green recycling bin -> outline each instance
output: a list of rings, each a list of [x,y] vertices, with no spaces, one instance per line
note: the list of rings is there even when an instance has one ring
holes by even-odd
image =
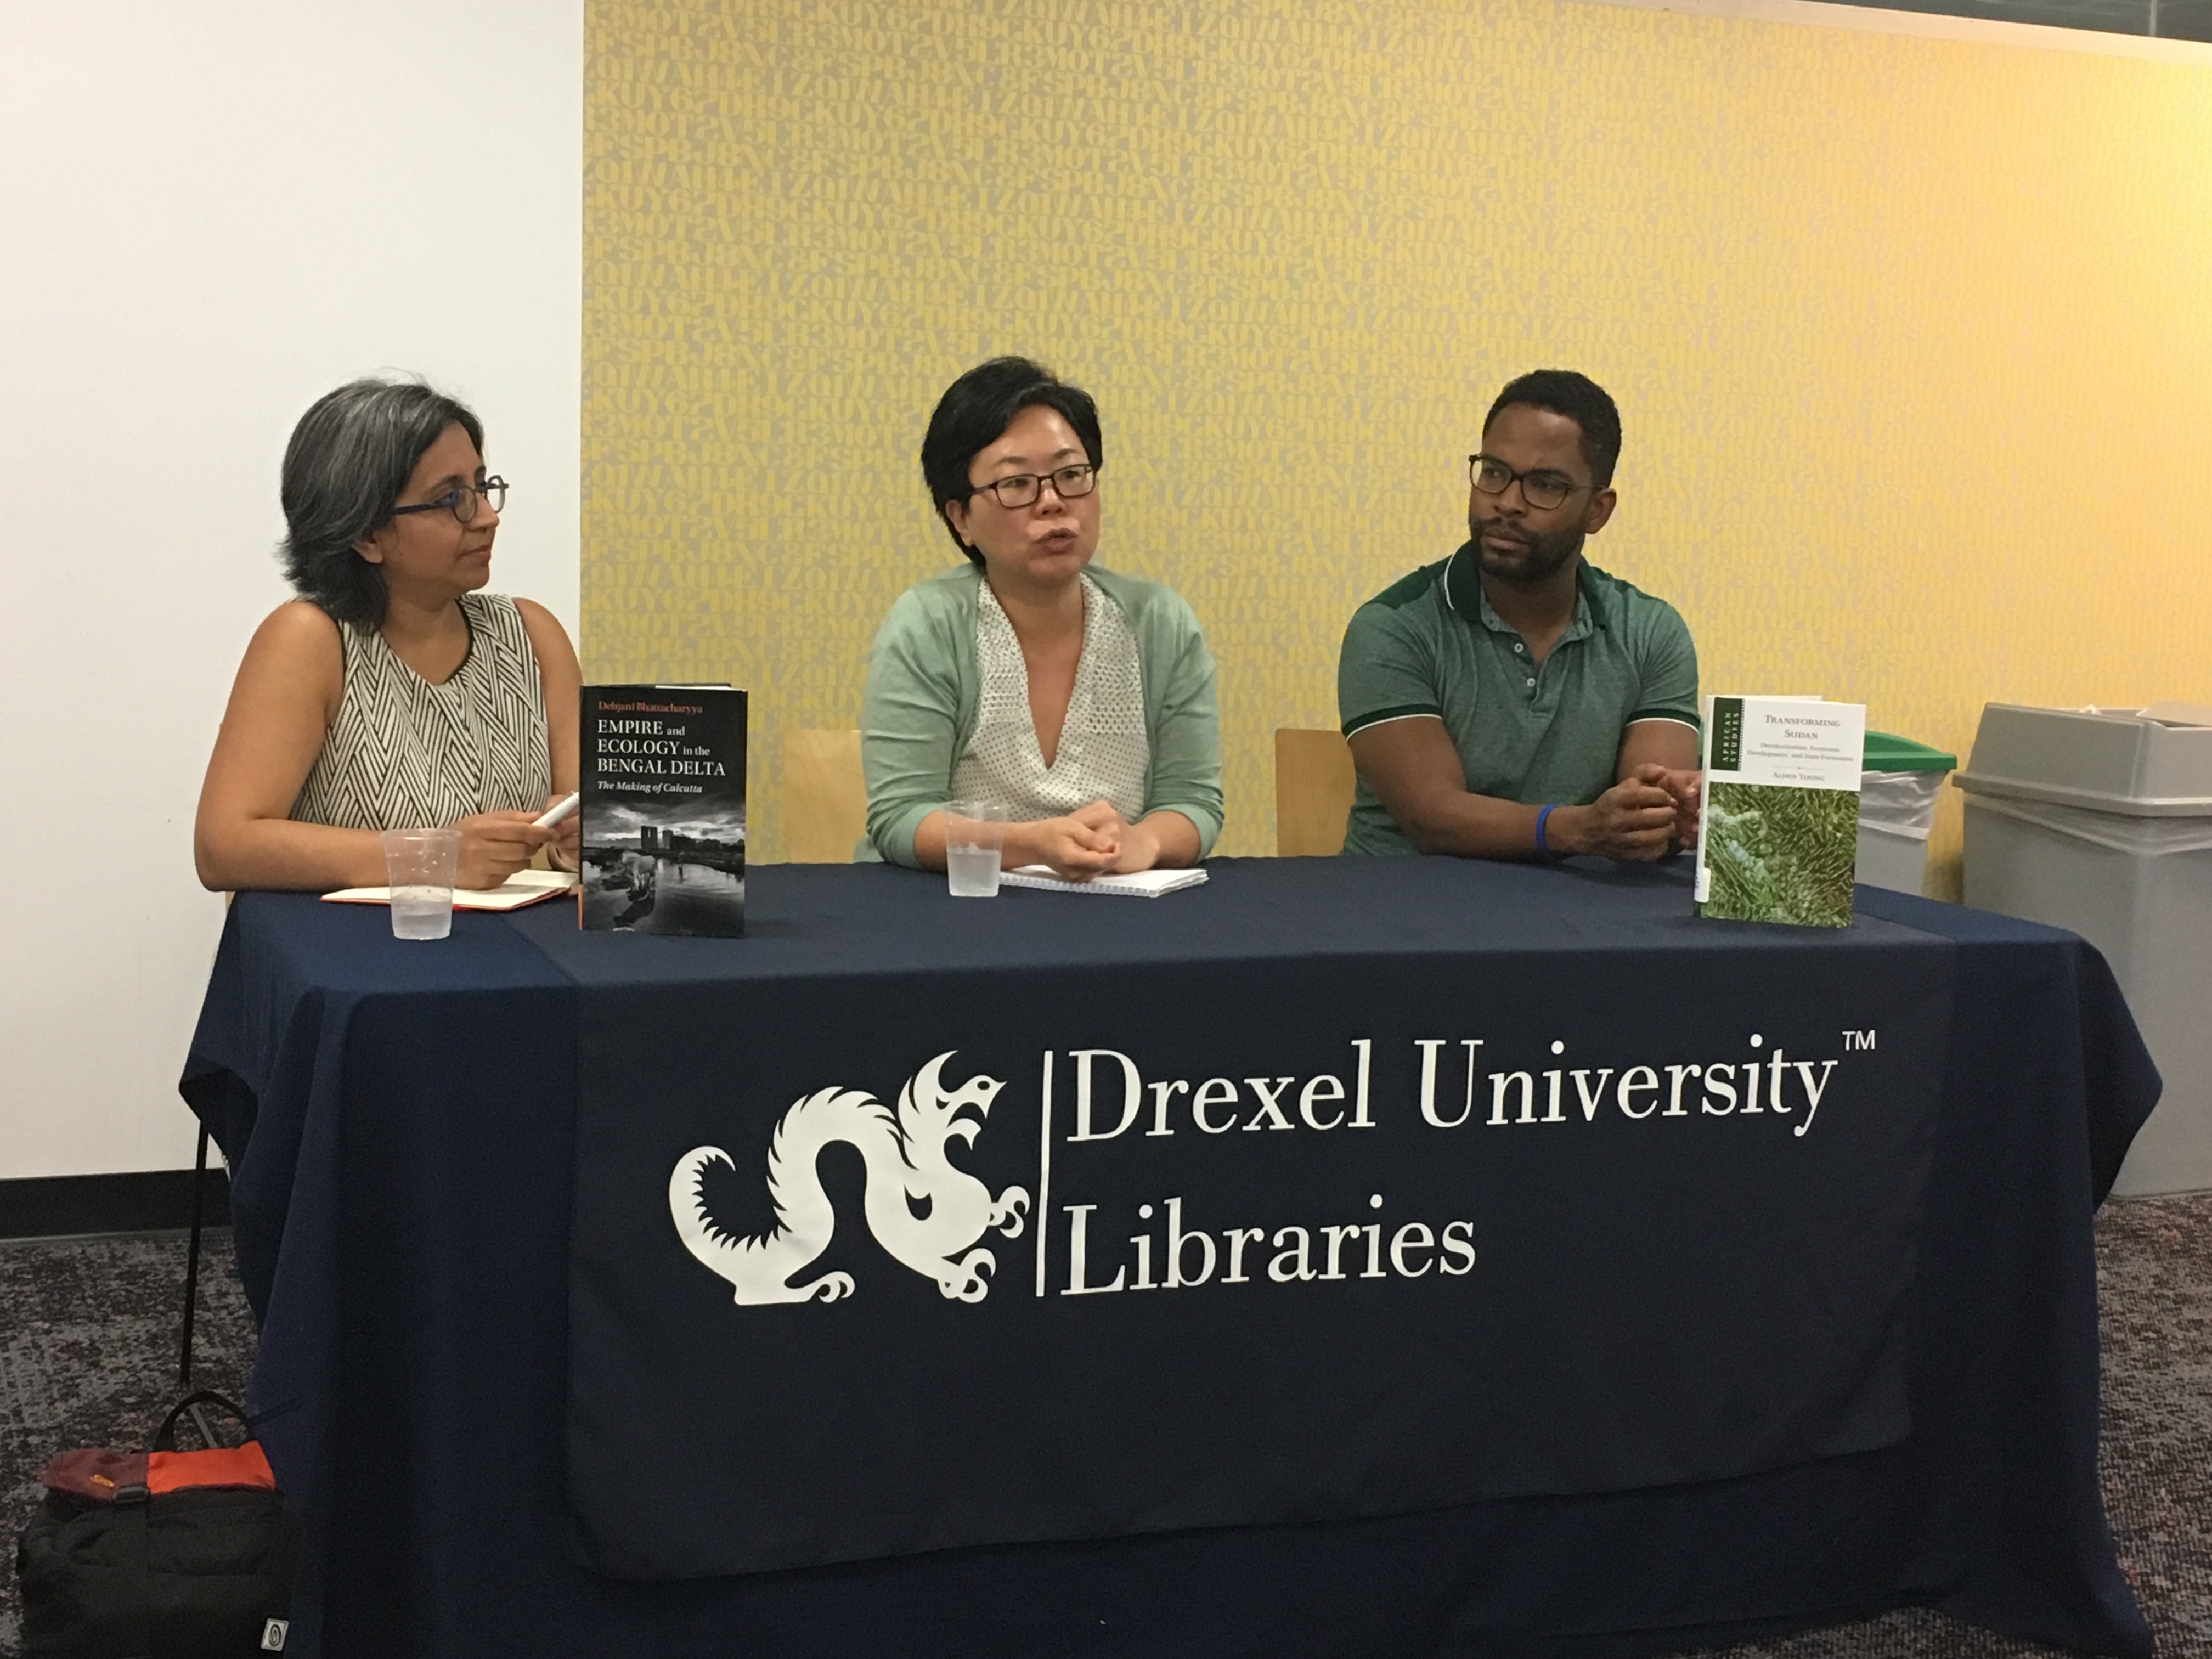
[[[1864,738],[1861,799],[1856,842],[1856,879],[1863,884],[1918,895],[1924,890],[1927,847],[1937,802],[1945,778],[1957,768],[1957,757],[1893,734],[1869,731]]]

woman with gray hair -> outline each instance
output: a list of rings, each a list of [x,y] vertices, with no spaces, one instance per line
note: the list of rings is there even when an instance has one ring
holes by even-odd
[[[545,846],[557,862],[574,866],[575,817],[556,830],[537,828],[532,817],[576,787],[579,663],[561,623],[532,601],[483,593],[507,485],[485,471],[481,422],[466,407],[420,383],[359,380],[321,398],[297,423],[282,465],[285,572],[301,598],[280,606],[257,629],[238,674],[204,784],[194,835],[197,872],[210,889],[331,889],[384,883],[380,830],[451,825],[461,830],[459,886],[495,887]]]

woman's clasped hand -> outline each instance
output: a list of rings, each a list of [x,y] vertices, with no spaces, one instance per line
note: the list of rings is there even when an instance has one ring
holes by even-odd
[[[1152,869],[1162,862],[1160,835],[1145,822],[1127,823],[1110,802],[1101,799],[1064,816],[1008,825],[1003,864],[1008,868],[1042,864],[1064,879],[1085,879],[1103,874],[1129,873]]]

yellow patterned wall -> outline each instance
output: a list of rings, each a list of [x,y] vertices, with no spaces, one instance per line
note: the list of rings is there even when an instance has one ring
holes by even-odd
[[[1966,752],[1982,703],[2212,700],[2212,67],[1540,0],[902,0],[590,1],[586,43],[583,647],[593,678],[729,678],[754,690],[756,844],[775,857],[781,732],[856,723],[867,641],[896,592],[955,556],[933,520],[915,458],[928,410],[948,380],[988,354],[1034,354],[1097,393],[1106,428],[1103,562],[1173,584],[1197,609],[1219,661],[1231,854],[1273,850],[1271,728],[1331,724],[1340,630],[1358,600],[1464,537],[1464,459],[1496,386],[1536,365],[1582,368],[1618,397],[1626,425],[1619,512],[1593,557],[1680,606],[1698,637],[1708,691],[1810,692],[1867,702],[1874,725]],[[1958,805],[1950,791],[1936,854],[1955,864]]]

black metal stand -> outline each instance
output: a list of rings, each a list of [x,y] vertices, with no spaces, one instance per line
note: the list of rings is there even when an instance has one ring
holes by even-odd
[[[179,1372],[179,1388],[191,1387],[192,1352],[210,1136],[204,1124],[198,1133],[192,1189],[191,1213]],[[203,1448],[212,1449],[222,1443],[197,1398],[184,1408],[199,1433]]]
[[[204,1124],[199,1130],[192,1187],[191,1217],[189,1242],[179,1374],[179,1387],[189,1389],[191,1383],[197,1291],[202,1239],[204,1189],[206,1177],[210,1136]]]

